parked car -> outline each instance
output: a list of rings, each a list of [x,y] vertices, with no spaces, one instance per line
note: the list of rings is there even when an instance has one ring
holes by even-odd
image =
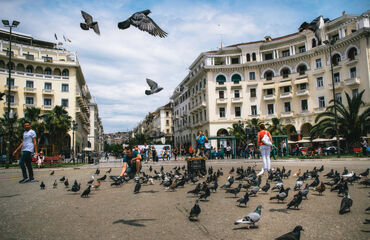
[[[331,146],[324,148],[324,153],[331,154],[336,154],[337,152],[337,147],[335,146]],[[342,148],[340,148],[340,152],[341,154],[345,153],[345,150]]]

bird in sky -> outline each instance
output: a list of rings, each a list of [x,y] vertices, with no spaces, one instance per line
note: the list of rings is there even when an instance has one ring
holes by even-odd
[[[80,25],[81,29],[86,30],[93,29],[96,34],[100,35],[100,31],[99,29],[98,22],[94,21],[93,22],[93,17],[89,14],[81,10],[82,17],[84,18],[85,23],[80,23]]]
[[[167,33],[160,28],[148,15],[152,12],[149,10],[145,10],[143,11],[134,13],[131,17],[124,21],[118,23],[118,28],[122,30],[124,30],[128,28],[132,25],[142,31],[145,31],[154,36],[158,36],[162,38],[166,37]]]
[[[190,221],[197,221],[198,219],[198,217],[201,212],[201,210],[198,203],[199,203],[199,200],[196,200],[196,201],[192,209],[191,209],[189,217],[188,217]]]
[[[295,227],[294,230],[281,236],[277,238],[274,239],[276,240],[300,240],[300,232],[304,230],[302,226],[299,225]]]
[[[151,95],[159,92],[162,90],[163,90],[163,88],[159,86],[158,85],[155,81],[152,80],[147,78],[146,80],[148,85],[149,85],[150,89],[151,90],[145,90],[145,94],[147,95]]]
[[[250,229],[251,226],[255,226],[255,223],[259,221],[261,217],[261,211],[262,205],[258,205],[258,206],[255,211],[240,219],[234,222],[236,223],[233,224],[237,225],[242,224],[246,224],[248,225],[248,229]]]

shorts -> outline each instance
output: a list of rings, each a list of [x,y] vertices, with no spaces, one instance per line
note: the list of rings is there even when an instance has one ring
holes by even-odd
[[[136,160],[133,164],[129,165],[128,166],[125,171],[125,173],[129,174],[130,173],[136,172]]]

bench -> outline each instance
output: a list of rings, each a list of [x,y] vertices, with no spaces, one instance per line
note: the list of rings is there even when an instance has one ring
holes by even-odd
[[[362,152],[362,148],[353,148],[353,152],[355,153],[358,158],[361,152]]]

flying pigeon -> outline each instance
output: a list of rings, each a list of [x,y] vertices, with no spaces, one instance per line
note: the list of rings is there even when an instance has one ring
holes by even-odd
[[[166,37],[167,33],[162,30],[148,15],[152,12],[149,10],[145,10],[143,11],[134,13],[131,17],[124,21],[118,23],[118,28],[123,30],[129,28],[131,24],[132,25],[136,27],[142,31],[145,31],[154,36],[158,36],[162,38]]]
[[[350,197],[348,193],[346,193],[346,194],[343,198],[341,202],[340,211],[339,209],[339,214],[343,214],[350,211],[350,209],[353,203],[353,201]]]
[[[158,84],[154,81],[150,79],[146,78],[148,79],[146,79],[148,86],[149,84],[150,90],[146,90],[145,93],[147,95],[149,95],[154,94],[159,92],[164,89],[163,88],[158,86]]]
[[[98,27],[98,22],[94,22],[92,16],[89,14],[81,10],[82,17],[84,18],[85,23],[80,23],[80,25],[81,29],[86,30],[90,30],[88,29],[92,28],[96,34],[100,35],[99,26]]]
[[[249,225],[248,228],[249,230],[250,228],[250,226],[255,226],[255,223],[259,221],[261,217],[261,211],[262,205],[258,205],[258,206],[255,211],[240,219],[235,222],[234,224],[237,225],[241,224],[245,224]]]
[[[201,212],[201,210],[198,203],[199,201],[200,200],[196,200],[195,204],[191,210],[190,213],[189,217],[188,217],[190,221],[197,221],[198,219],[198,217]]]
[[[300,231],[304,231],[304,228],[303,230],[302,226],[299,225],[295,227],[293,231],[285,234],[277,238],[274,239],[276,240],[300,240]]]

